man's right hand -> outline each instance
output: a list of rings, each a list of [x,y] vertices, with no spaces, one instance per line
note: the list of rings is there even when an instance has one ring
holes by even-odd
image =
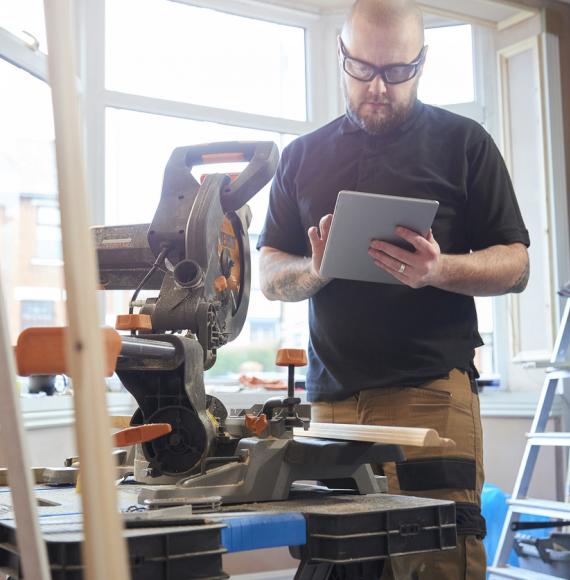
[[[320,269],[327,240],[333,216],[329,214],[321,218],[318,228],[314,226],[308,229],[308,235],[312,249],[312,256],[308,257],[290,254],[269,246],[262,247],[260,253],[260,281],[263,294],[270,300],[280,300],[288,302],[295,302],[311,298],[331,280],[320,276]]]
[[[318,228],[314,226],[308,229],[308,235],[312,250],[311,273],[321,279],[320,270],[326,243],[332,221],[332,214],[327,214],[321,218]]]

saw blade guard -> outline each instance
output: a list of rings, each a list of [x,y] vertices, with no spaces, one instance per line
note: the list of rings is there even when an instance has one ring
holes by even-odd
[[[249,300],[251,269],[248,230],[251,220],[251,212],[246,204],[271,178],[277,166],[278,154],[276,145],[271,142],[224,142],[175,149],[166,167],[162,195],[155,217],[148,230],[148,244],[155,257],[164,263],[164,275],[158,298],[147,300],[140,313],[151,315],[153,332],[178,331],[188,330],[196,335],[204,351],[205,368],[210,368],[215,361],[217,349],[238,336],[245,322]],[[216,173],[207,175],[200,185],[191,174],[193,168],[199,164],[249,162],[244,170],[233,179],[227,174]]]

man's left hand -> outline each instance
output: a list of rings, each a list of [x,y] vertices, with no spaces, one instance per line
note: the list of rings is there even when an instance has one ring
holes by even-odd
[[[442,264],[442,257],[439,245],[434,238],[431,230],[426,237],[406,228],[398,226],[394,232],[408,242],[415,248],[415,252],[405,250],[388,242],[376,240],[372,241],[369,248],[369,254],[377,266],[388,272],[404,284],[412,288],[421,288],[428,285],[433,285],[440,275]]]

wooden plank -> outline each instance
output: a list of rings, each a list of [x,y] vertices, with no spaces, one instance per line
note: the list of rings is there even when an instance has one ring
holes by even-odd
[[[310,428],[306,431],[301,428],[294,428],[294,435],[298,437],[308,437],[381,443],[426,447],[454,447],[456,442],[447,438],[441,438],[435,429],[430,429],[384,426],[359,425],[351,424],[311,423]]]
[[[66,335],[67,358],[74,388],[76,439],[81,460],[82,500],[84,531],[83,555],[86,580],[97,580],[115,578],[126,579],[130,577],[126,548],[117,507],[117,493],[114,485],[115,471],[109,434],[111,427],[106,405],[106,392],[102,335],[99,328],[98,307],[96,292],[98,284],[94,246],[89,229],[88,208],[78,94],[76,88],[75,44],[73,36],[73,16],[71,0],[44,0],[49,51],[48,64],[53,103],[65,278],[67,294],[67,312],[69,331]]]
[[[33,487],[32,473],[29,467],[28,452],[24,432],[19,397],[16,386],[15,366],[8,328],[8,318],[5,311],[5,306],[0,279],[0,424],[2,432],[3,447],[6,455],[14,512],[17,528],[17,541],[24,573],[26,577],[41,580],[47,580],[51,578],[45,543],[42,538],[38,520],[37,505]]]

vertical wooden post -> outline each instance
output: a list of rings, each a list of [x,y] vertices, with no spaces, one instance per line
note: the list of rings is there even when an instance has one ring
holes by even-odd
[[[31,471],[28,462],[28,452],[26,444],[18,393],[15,380],[16,376],[3,294],[1,280],[0,282],[0,426],[7,459],[8,477],[11,491],[17,530],[17,539],[23,570],[26,577],[41,580],[51,579],[45,544],[42,539],[39,524]]]
[[[81,464],[82,499],[85,538],[83,555],[87,580],[126,579],[130,577],[125,543],[117,510],[117,496],[114,484],[115,469],[111,453],[110,421],[106,406],[102,333],[100,332],[96,294],[97,280],[95,252],[89,228],[88,211],[81,125],[75,71],[72,4],[71,0],[44,0],[49,51],[48,61],[54,113],[57,162],[69,331],[67,335],[67,358],[74,387],[74,395],[76,435]]]

